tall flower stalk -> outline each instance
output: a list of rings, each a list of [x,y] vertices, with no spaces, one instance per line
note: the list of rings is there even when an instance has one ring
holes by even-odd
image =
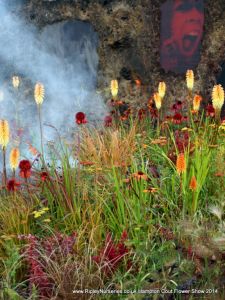
[[[44,154],[43,137],[42,120],[41,110],[41,106],[43,102],[44,98],[44,92],[45,94],[44,85],[41,83],[36,83],[34,91],[34,98],[36,102],[38,110],[39,123],[40,127],[41,145],[41,149],[43,160],[44,158]]]
[[[16,93],[16,97],[18,98],[18,94],[19,96],[18,92],[20,84],[20,80],[19,76],[13,76],[12,79],[12,84]],[[15,108],[15,116],[16,126],[19,127],[19,119],[18,115],[19,107],[19,101],[17,101]]]
[[[0,143],[2,147],[3,153],[3,185],[6,186],[7,179],[6,166],[6,148],[9,142],[9,125],[7,120],[0,120]]]
[[[185,155],[184,153],[180,153],[177,155],[176,166],[176,170],[180,178],[180,184],[181,198],[182,200],[183,188],[183,179],[185,179],[181,176],[184,174],[185,174],[187,167],[186,162]],[[183,202],[183,216],[185,212],[185,206]]]

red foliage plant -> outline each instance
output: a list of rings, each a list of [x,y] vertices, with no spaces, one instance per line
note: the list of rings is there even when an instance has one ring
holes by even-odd
[[[53,293],[55,287],[53,282],[51,280],[46,271],[48,260],[49,259],[57,263],[64,263],[60,260],[67,258],[69,254],[70,255],[74,253],[74,247],[76,235],[75,233],[69,236],[57,233],[53,236],[43,239],[39,239],[35,236],[30,234],[28,235],[19,235],[18,238],[27,242],[27,246],[24,252],[24,256],[28,265],[28,277],[30,293],[32,293],[32,287],[35,286],[38,292],[38,299],[49,299]]]
[[[129,250],[125,244],[125,242],[127,239],[127,232],[123,231],[119,242],[117,243],[114,242],[110,233],[107,234],[104,247],[101,249],[99,255],[95,256],[92,258],[102,269],[105,275],[108,276],[116,271],[121,265],[125,256],[129,255]],[[128,268],[129,268],[131,264],[131,260],[128,260],[126,266]]]
[[[20,173],[19,173],[22,178],[29,178],[31,174],[31,168],[32,166],[29,160],[23,160],[21,161],[20,161],[19,165]]]

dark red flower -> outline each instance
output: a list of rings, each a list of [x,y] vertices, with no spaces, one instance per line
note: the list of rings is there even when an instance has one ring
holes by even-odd
[[[177,103],[173,104],[171,109],[175,112],[176,112],[182,109],[182,101],[177,101],[175,102]]]
[[[182,101],[178,101],[176,102],[177,108],[178,110],[182,109],[182,105],[183,105]]]
[[[171,109],[174,111],[178,110],[177,109],[177,105],[175,104],[173,104]]]
[[[49,177],[48,173],[44,171],[40,173],[41,181],[47,181],[45,180],[49,178]]]
[[[215,115],[215,110],[212,104],[208,104],[206,108],[206,116],[214,117]]]
[[[180,124],[181,123],[183,118],[181,114],[179,113],[177,113],[173,116],[172,121],[173,119],[173,123],[178,124]]]
[[[75,119],[75,120],[78,125],[82,124],[86,124],[87,123],[86,116],[83,112],[78,112],[77,114],[76,112]]]
[[[31,166],[32,168],[30,161],[28,160],[24,160],[20,161],[19,165],[20,173],[19,173],[22,178],[29,178],[31,174]]]
[[[8,179],[7,186],[7,190],[10,191],[16,191],[17,189],[20,185],[20,184],[18,181],[17,183],[15,179],[10,179],[9,181]]]
[[[107,127],[113,126],[112,125],[112,119],[113,121],[112,116],[108,115],[104,118],[104,126]]]

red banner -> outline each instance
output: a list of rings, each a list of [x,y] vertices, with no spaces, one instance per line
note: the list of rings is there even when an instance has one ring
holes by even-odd
[[[203,0],[167,0],[161,7],[162,16],[161,21],[161,41],[160,58],[161,66],[167,71],[172,71],[176,73],[185,73],[187,69],[194,69],[198,64],[200,57],[200,48],[203,31],[204,17],[204,7]]]

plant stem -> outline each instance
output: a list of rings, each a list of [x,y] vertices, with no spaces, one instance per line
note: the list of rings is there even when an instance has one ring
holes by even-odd
[[[191,111],[191,104],[193,96],[192,95],[192,90],[189,90],[188,95],[188,115],[189,121],[188,119],[189,127],[191,125],[190,121],[192,116]]]
[[[183,212],[183,216],[184,218],[184,213],[185,211],[184,206],[184,202],[182,201],[183,199],[183,191],[182,178],[182,174],[179,175],[180,183],[180,203],[178,203],[178,205],[181,209],[182,208]]]
[[[38,104],[38,110],[39,122],[40,128],[41,144],[41,149],[43,161],[44,161],[44,154],[43,139],[43,131],[42,126],[41,111],[41,106],[42,105]]]
[[[77,181],[79,184],[80,180],[80,161],[79,157],[80,153],[80,131],[78,127],[78,138],[77,136],[78,140],[78,143],[77,148],[78,146],[77,151],[77,158],[78,162],[77,169],[78,173],[77,171]]]
[[[28,194],[30,198],[30,201],[32,199],[32,195],[29,187],[28,179],[29,178],[25,177],[25,181]]]
[[[196,205],[197,207],[196,203],[196,200],[195,193],[193,190],[192,195],[192,213],[194,214],[196,210]]]
[[[215,120],[217,125],[221,124],[220,123],[220,113],[221,111],[217,109],[215,111]]]
[[[157,134],[159,137],[160,133],[160,113],[158,109],[158,113],[157,124]]]
[[[3,186],[7,187],[6,186],[7,179],[6,166],[6,149],[4,145],[3,147]]]

